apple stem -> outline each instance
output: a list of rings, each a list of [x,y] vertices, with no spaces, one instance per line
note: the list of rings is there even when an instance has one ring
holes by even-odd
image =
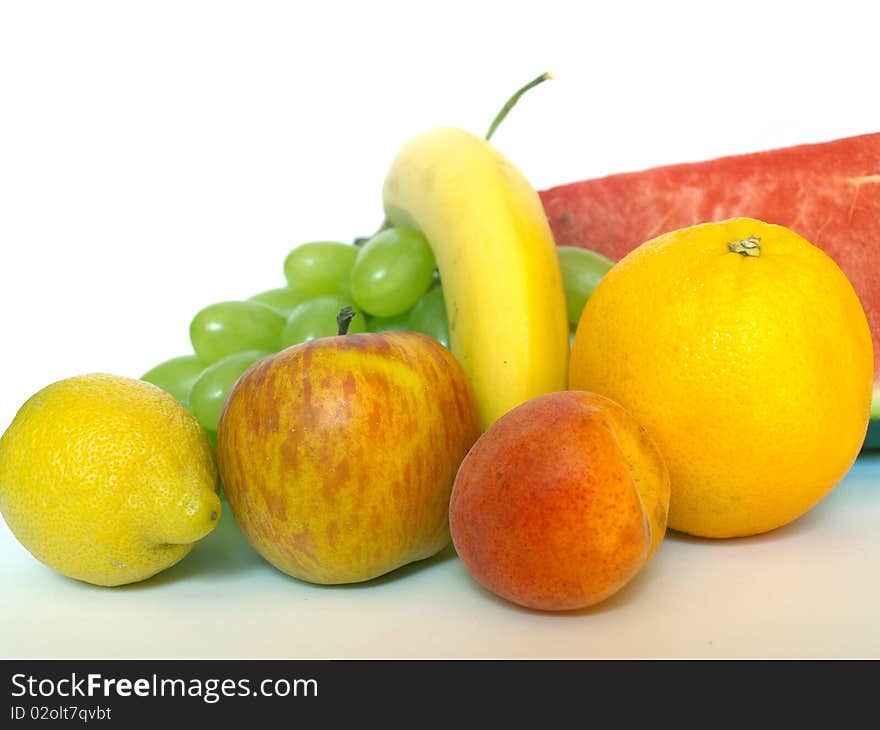
[[[347,306],[341,309],[337,315],[336,319],[338,327],[338,335],[342,336],[347,334],[352,320],[357,314],[353,307]]]
[[[547,71],[526,84],[516,91],[507,101],[493,120],[485,137],[488,142],[498,127],[522,96],[524,94],[532,88],[546,81],[554,78],[554,73],[551,71]]]

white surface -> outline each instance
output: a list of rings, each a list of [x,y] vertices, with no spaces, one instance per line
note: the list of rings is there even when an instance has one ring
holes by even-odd
[[[880,582],[877,568],[880,563],[880,456],[861,460],[828,498],[797,522],[761,537],[723,541],[698,540],[669,532],[651,563],[622,590],[594,608],[563,614],[536,613],[502,601],[475,584],[451,550],[368,583],[332,588],[299,582],[270,567],[250,547],[227,512],[216,530],[182,562],[146,583],[113,589],[97,588],[58,576],[32,559],[7,532],[0,534],[0,570],[8,587],[0,604],[3,654],[7,657],[435,658],[880,658]]]
[[[717,11],[708,3],[536,3],[446,2],[434,8],[421,3],[159,2],[6,2],[0,5],[0,302],[3,326],[0,428],[4,428],[27,397],[54,380],[97,369],[136,377],[161,360],[189,351],[188,324],[194,312],[212,301],[242,297],[283,284],[282,260],[293,245],[315,238],[351,238],[373,230],[381,219],[380,187],[390,159],[409,136],[448,123],[483,133],[503,100],[520,84],[550,67],[558,77],[526,95],[493,140],[539,188],[606,173],[876,131],[880,112],[876,84],[876,27],[861,1],[830,6],[746,1]],[[475,588],[456,559],[439,560],[363,587],[324,589],[296,583],[263,564],[238,536],[229,519],[182,564],[144,586],[104,591],[64,580],[37,564],[0,524],[0,656],[803,656],[878,656],[878,464],[860,464],[829,500],[800,522],[767,538],[710,545],[672,537],[636,584],[585,616],[545,616],[512,609]]]

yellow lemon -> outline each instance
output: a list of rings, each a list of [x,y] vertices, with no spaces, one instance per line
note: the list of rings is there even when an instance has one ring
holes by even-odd
[[[761,533],[780,527],[809,511],[837,485],[856,459],[867,429],[872,392],[873,358],[871,335],[866,315],[850,282],[830,257],[789,229],[746,217],[679,229],[643,243],[613,267],[588,300],[578,325],[570,360],[569,387],[600,393],[620,403],[646,427],[666,459],[671,478],[669,528],[704,537],[732,537]]]
[[[114,586],[143,580],[179,562],[218,522],[221,510],[216,465],[205,433],[192,415],[169,394],[144,381],[108,374],[89,374],[68,378],[47,386],[28,399],[0,439],[0,511],[14,535],[35,558],[64,575],[98,585]]]

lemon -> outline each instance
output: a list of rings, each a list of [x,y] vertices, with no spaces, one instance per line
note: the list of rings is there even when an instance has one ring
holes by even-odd
[[[0,512],[14,535],[33,556],[61,574],[97,585],[110,586],[142,581],[179,562],[218,522],[221,511],[216,464],[207,437],[195,418],[172,396],[148,382],[115,375],[98,373],[69,377],[43,388],[23,404],[0,440]]]

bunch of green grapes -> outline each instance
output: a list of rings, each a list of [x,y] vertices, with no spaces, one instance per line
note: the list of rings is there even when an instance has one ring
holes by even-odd
[[[234,384],[250,365],[266,356],[302,342],[338,334],[337,314],[343,307],[352,306],[357,313],[347,329],[351,333],[396,329],[421,331],[448,346],[448,329],[445,306],[431,246],[421,233],[407,228],[386,228],[360,246],[334,241],[314,241],[295,247],[282,263],[286,286],[260,292],[246,300],[232,300],[213,303],[200,310],[190,322],[189,331],[193,352],[166,360],[140,377],[166,390],[187,406],[214,439],[222,408]]]
[[[448,321],[442,287],[431,246],[423,234],[410,228],[390,227],[380,231],[360,245],[331,241],[313,241],[293,248],[282,263],[286,286],[260,292],[248,299],[217,302],[204,307],[191,320],[189,331],[193,352],[164,361],[144,374],[141,378],[164,389],[189,408],[216,443],[216,432],[222,408],[234,384],[250,365],[268,355],[309,340],[338,334],[337,315],[343,307],[352,306],[356,313],[347,330],[352,333],[403,330],[422,332],[449,347]],[[592,252],[560,246],[560,262],[565,284],[570,323],[575,326],[587,297],[612,262]]]

